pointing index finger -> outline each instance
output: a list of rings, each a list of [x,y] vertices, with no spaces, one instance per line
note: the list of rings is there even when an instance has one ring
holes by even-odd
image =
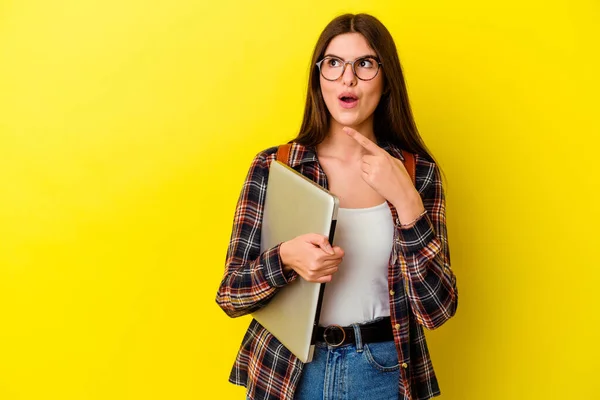
[[[373,154],[377,154],[379,152],[383,150],[375,143],[354,129],[349,127],[344,127],[343,130],[351,137],[355,140],[368,151]]]

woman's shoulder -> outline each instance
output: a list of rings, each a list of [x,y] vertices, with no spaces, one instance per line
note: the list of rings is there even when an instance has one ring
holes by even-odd
[[[384,146],[388,151],[392,155],[404,161],[405,156],[412,156],[414,159],[416,164],[425,167],[430,168],[434,168],[436,165],[435,161],[431,159],[428,155],[424,155],[419,153],[415,153],[404,149],[397,145],[393,143],[385,143]]]
[[[260,150],[254,155],[254,159],[261,162],[265,162],[269,161],[275,157],[277,153],[279,147],[278,145],[274,145]]]
[[[253,160],[252,164],[260,164],[263,166],[268,168],[270,164],[273,160],[279,159],[279,157],[284,157],[287,159],[287,163],[292,166],[296,165],[308,159],[316,158],[313,153],[314,153],[310,148],[295,142],[285,142],[280,144],[271,146],[263,149],[256,153]]]
[[[268,147],[262,149],[255,153],[251,160],[250,165],[250,172],[256,174],[263,175],[267,176],[271,162],[278,158],[278,152],[281,146],[287,145],[283,143],[278,145],[272,145]],[[295,142],[290,144],[292,150],[296,146]]]

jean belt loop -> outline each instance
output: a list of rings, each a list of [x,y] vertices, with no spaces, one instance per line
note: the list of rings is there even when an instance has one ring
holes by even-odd
[[[358,353],[362,353],[363,351],[362,337],[361,336],[360,328],[359,324],[352,324],[353,329],[355,338],[356,350]]]

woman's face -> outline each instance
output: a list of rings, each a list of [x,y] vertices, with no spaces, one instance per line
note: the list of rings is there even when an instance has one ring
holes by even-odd
[[[344,67],[343,75],[334,81],[325,79],[321,73],[320,78],[320,87],[326,105],[331,115],[330,123],[333,125],[338,124],[344,126],[359,127],[364,126],[365,122],[372,124],[373,114],[380,100],[383,90],[383,72],[381,68],[372,80],[361,80],[355,76],[349,64]],[[353,61],[359,58],[367,56],[376,57],[376,53],[369,45],[364,37],[358,33],[349,33],[336,36],[331,41],[325,51],[325,57],[333,56],[345,61]],[[361,77],[369,77],[369,74],[377,70],[377,66],[367,60],[354,64]],[[327,68],[331,71],[336,69],[340,71],[342,67],[339,61],[327,59],[321,64],[321,69]],[[327,77],[336,76],[334,74]]]

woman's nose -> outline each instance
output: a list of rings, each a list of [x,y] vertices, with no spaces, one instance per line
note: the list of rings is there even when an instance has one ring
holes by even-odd
[[[350,63],[346,63],[343,68],[342,78],[342,82],[343,84],[348,86],[352,86],[356,84],[356,79],[357,79],[355,75],[351,64]]]

